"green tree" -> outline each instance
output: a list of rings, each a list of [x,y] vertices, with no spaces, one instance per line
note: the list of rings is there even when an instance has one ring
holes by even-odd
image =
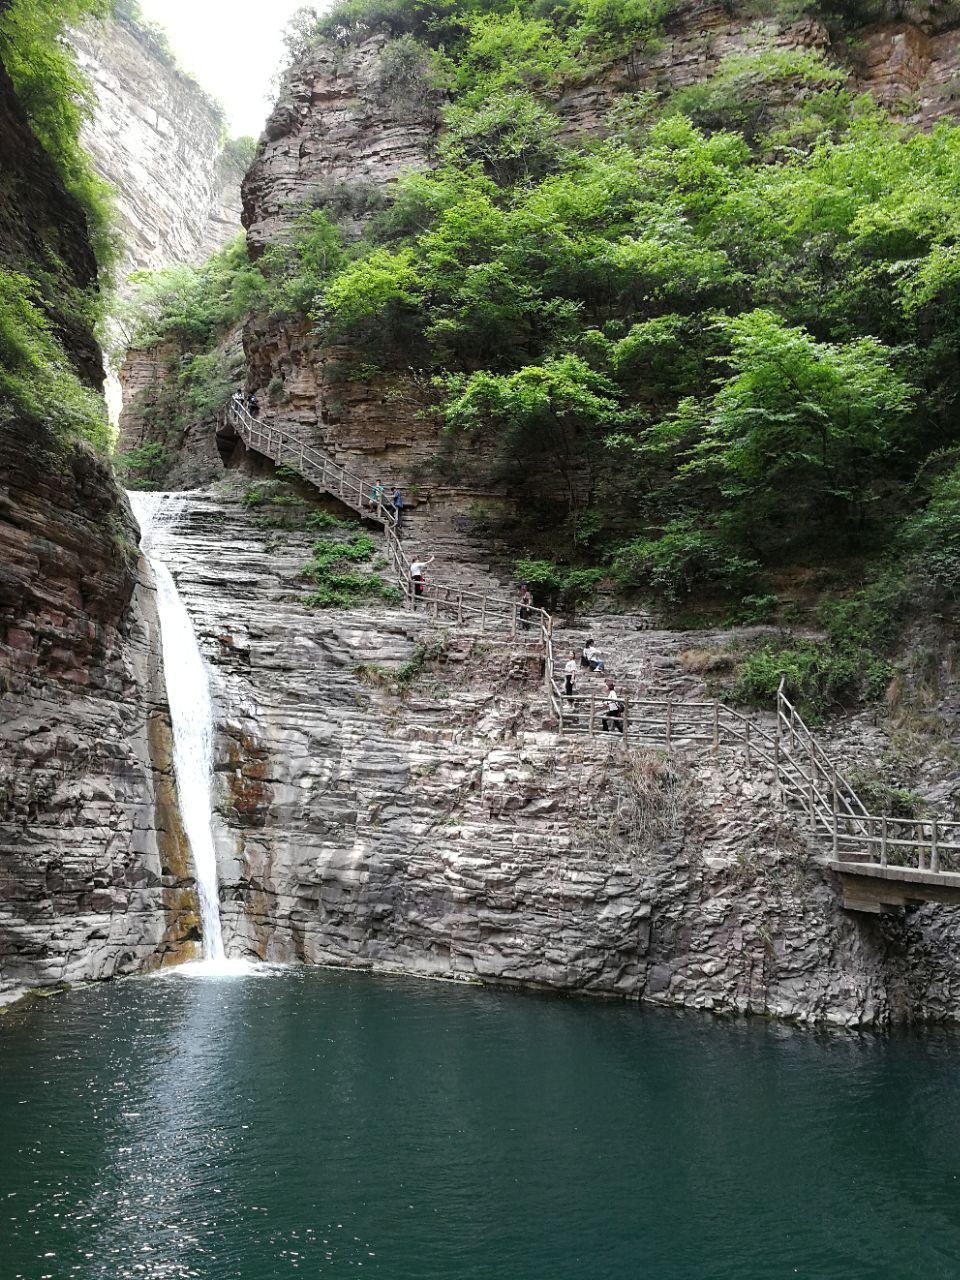
[[[84,206],[89,220],[98,260],[103,270],[112,265],[114,254],[111,201],[107,185],[99,179],[80,141],[81,125],[93,108],[91,90],[63,36],[67,27],[92,19],[105,18],[109,12],[109,0],[60,0],[55,5],[46,0],[13,0],[0,10],[0,58],[9,75],[35,134],[56,165],[67,188]]]

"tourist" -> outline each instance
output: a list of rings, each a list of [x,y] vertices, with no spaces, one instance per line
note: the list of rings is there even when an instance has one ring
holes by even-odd
[[[368,504],[371,509],[379,512],[383,502],[385,492],[385,488],[382,482],[378,480],[373,484],[369,495]]]
[[[410,565],[410,572],[413,585],[414,595],[418,597],[422,596],[424,592],[424,569],[435,560],[435,556],[431,556],[428,560],[424,561],[416,557]]]
[[[254,392],[249,395],[247,405],[248,411],[251,417],[257,418],[259,414],[259,401],[256,392]]]
[[[604,669],[604,660],[601,655],[601,650],[594,645],[592,639],[588,639],[587,643],[584,647],[582,657],[582,665],[584,664],[592,671],[601,673]]]
[[[565,665],[564,672],[564,692],[566,697],[572,702],[574,699],[574,682],[577,670],[577,661],[575,653],[571,653],[569,659]]]
[[[608,731],[608,720],[611,730],[618,731],[623,734],[624,728],[625,702],[618,696],[613,680],[607,680],[607,692],[605,696],[605,713],[602,718],[602,728],[604,732]]]
[[[391,501],[391,505],[393,509],[395,522],[398,533],[401,528],[404,508],[404,501],[401,491],[398,486],[394,491]]]
[[[521,584],[519,599],[519,621],[521,629],[525,630],[529,630],[531,625],[531,617],[533,609],[533,599],[532,594],[526,584]]]

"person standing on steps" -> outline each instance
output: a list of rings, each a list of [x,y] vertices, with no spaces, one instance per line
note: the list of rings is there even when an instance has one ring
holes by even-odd
[[[605,700],[606,713],[603,715],[601,723],[603,732],[608,732],[608,720],[611,731],[619,731],[622,735],[624,731],[624,724],[625,704],[616,691],[614,682],[608,679]]]
[[[568,700],[573,704],[574,698],[574,684],[577,671],[577,662],[575,653],[571,653],[567,662],[564,668],[564,693]]]
[[[252,392],[248,398],[247,405],[248,411],[251,417],[256,418],[259,416],[259,401],[256,392]]]
[[[531,617],[533,606],[533,599],[532,594],[526,584],[521,584],[521,588],[519,598],[520,604],[518,613],[520,628],[526,631],[530,629],[531,623]]]
[[[368,506],[375,512],[379,512],[383,503],[385,492],[385,488],[382,481],[378,480],[372,485],[368,501]]]
[[[391,501],[391,505],[393,510],[396,528],[398,533],[401,531],[403,518],[404,506],[404,501],[401,491],[398,486],[394,491]]]
[[[410,566],[410,572],[413,585],[414,596],[419,597],[423,596],[424,590],[424,569],[435,560],[435,556],[431,556],[428,560],[422,561],[419,557],[415,557]]]

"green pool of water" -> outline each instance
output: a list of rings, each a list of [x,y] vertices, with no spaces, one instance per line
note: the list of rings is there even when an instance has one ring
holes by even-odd
[[[309,970],[289,970],[264,976],[214,979],[173,975],[92,988],[19,1008],[0,1021],[0,1279],[265,1280],[289,1276],[365,1275],[387,1280],[565,1280],[804,1277],[960,1277],[960,1103],[956,1081],[959,1040],[947,1033],[882,1036],[819,1035],[760,1023],[732,1025],[701,1017]]]

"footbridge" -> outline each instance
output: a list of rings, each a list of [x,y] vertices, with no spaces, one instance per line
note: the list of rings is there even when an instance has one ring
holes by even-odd
[[[744,760],[748,773],[756,771],[773,778],[782,804],[794,812],[824,851],[842,886],[844,907],[854,911],[883,912],[921,900],[960,904],[960,823],[935,817],[910,819],[871,814],[787,697],[782,680],[772,716],[750,716],[719,701],[683,701],[648,698],[630,690],[617,688],[618,705],[612,713],[607,692],[565,695],[554,653],[554,620],[546,610],[503,596],[430,581],[416,592],[393,508],[373,480],[351,473],[321,449],[304,442],[275,422],[260,422],[235,398],[222,417],[248,449],[292,469],[316,488],[382,526],[390,568],[407,606],[499,638],[534,647],[539,657],[551,718],[559,734],[608,737],[612,740],[671,752],[684,750],[735,751]]]

